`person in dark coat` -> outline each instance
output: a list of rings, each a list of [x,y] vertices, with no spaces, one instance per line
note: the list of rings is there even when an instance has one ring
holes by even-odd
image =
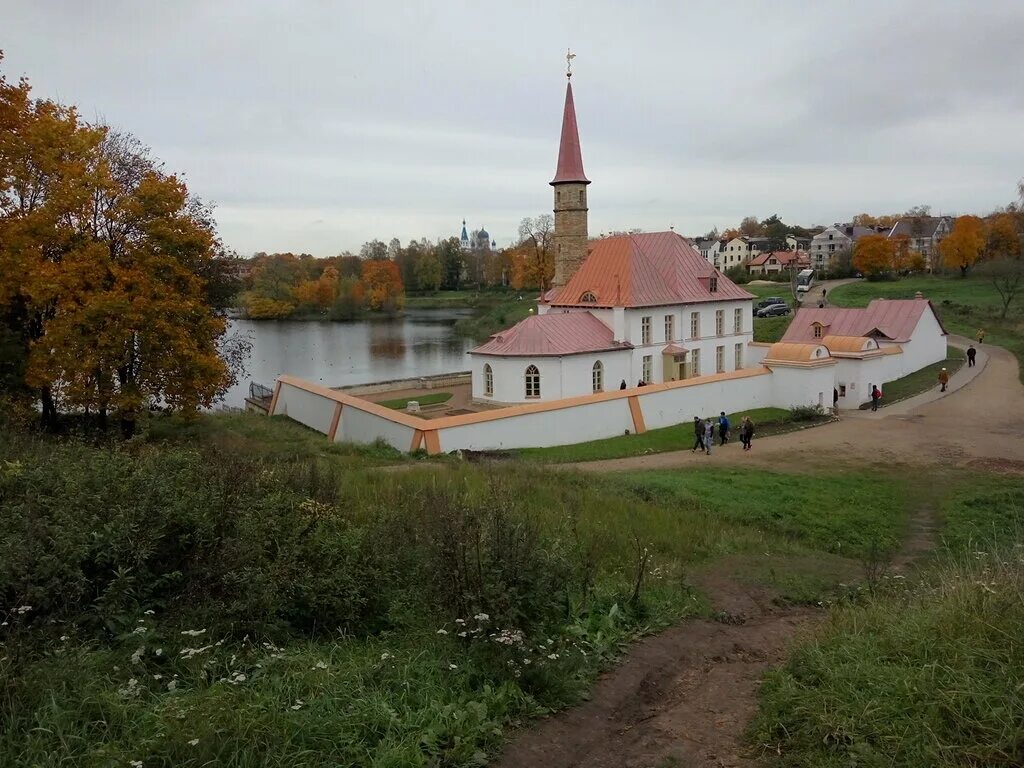
[[[836,414],[838,413],[838,409],[839,393],[837,388],[834,388],[833,393],[833,409]]]
[[[976,363],[976,357],[977,351],[973,344],[968,347],[966,354],[968,362],[968,367],[974,367]]]
[[[752,448],[752,439],[755,431],[755,427],[749,416],[744,416],[743,419],[740,430],[741,443],[743,444],[743,450],[748,451]]]
[[[628,387],[624,378],[621,382],[620,386],[620,390],[624,390]]]
[[[692,453],[699,449],[704,451],[704,426],[699,417],[695,416],[693,422],[695,438],[695,441]]]
[[[873,385],[871,391],[872,411],[877,411],[878,409],[879,402],[882,396],[882,394],[877,385]]]
[[[949,375],[946,368],[942,368],[938,375],[938,380],[941,386],[940,391],[945,393],[949,380]]]

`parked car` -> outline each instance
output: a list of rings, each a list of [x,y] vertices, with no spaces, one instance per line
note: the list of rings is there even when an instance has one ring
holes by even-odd
[[[771,305],[758,310],[756,313],[756,317],[762,318],[782,316],[790,314],[791,310],[789,306],[783,303],[779,303],[777,304]]]
[[[784,304],[787,302],[781,297],[766,297],[756,304],[755,310],[759,310],[777,304]]]

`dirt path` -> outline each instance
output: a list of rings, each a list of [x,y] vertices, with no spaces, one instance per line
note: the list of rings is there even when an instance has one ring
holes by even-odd
[[[756,711],[756,691],[766,670],[783,662],[790,646],[825,617],[820,610],[777,606],[764,589],[745,585],[721,572],[700,578],[697,585],[708,594],[720,620],[691,620],[637,643],[623,663],[600,678],[588,702],[525,729],[509,744],[497,765],[506,768],[589,766],[595,768],[727,768],[756,765],[757,757],[745,748],[742,734]],[[843,464],[905,461],[910,464],[957,465],[1024,472],[1024,390],[1018,381],[1016,359],[1002,349],[985,348],[985,370],[948,396],[916,398],[875,415],[849,417],[837,424],[773,438],[757,445],[755,453],[716,451],[720,461],[775,467],[783,456],[787,467],[819,467],[841,456]],[[904,571],[935,546],[937,525],[927,492],[912,517],[903,547],[888,566],[894,572]],[[582,469],[602,471],[674,467],[707,463],[687,451],[580,465]]]
[[[1024,389],[1019,381],[1016,357],[1004,349],[985,345],[979,352],[977,369],[962,368],[953,378],[963,377],[957,389],[941,395],[937,387],[924,394],[873,413],[869,411],[844,412],[841,420],[824,426],[754,441],[754,450],[744,453],[737,444],[717,450],[709,457],[688,450],[559,466],[591,471],[606,472],[718,465],[743,465],[777,469],[782,461],[787,468],[828,469],[838,464],[863,466],[936,465],[971,467],[987,470],[1024,472]],[[687,425],[680,426],[682,443]]]

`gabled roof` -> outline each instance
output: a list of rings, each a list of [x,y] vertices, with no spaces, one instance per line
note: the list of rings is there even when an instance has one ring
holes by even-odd
[[[932,311],[939,323],[942,333],[947,334],[930,301],[920,298],[905,300],[875,299],[865,308],[807,308],[798,310],[782,339],[785,342],[815,342],[813,324],[817,323],[828,327],[830,336],[879,336],[890,341],[902,343],[910,341],[913,331],[925,311]]]
[[[611,329],[589,312],[553,312],[542,315],[529,317],[511,328],[494,335],[485,343],[471,350],[470,354],[505,356],[560,356],[592,352],[625,350],[633,348],[629,343],[615,341]]]
[[[799,251],[782,250],[780,251],[762,252],[751,260],[748,266],[762,266],[766,264],[770,258],[775,258],[781,265],[786,266],[796,259],[796,264],[805,263],[809,263],[809,255],[803,251]]]
[[[573,182],[589,184],[584,172],[572,90],[570,81],[567,85],[557,167],[555,177],[549,184],[554,184]]]
[[[890,231],[888,236],[893,237],[899,235],[905,235],[912,238],[929,238],[934,237],[936,230],[947,217],[905,217],[898,220]]]
[[[607,237],[592,243],[586,260],[564,287],[546,294],[545,298],[554,306],[640,307],[702,302],[752,299],[753,295],[736,285],[712,266],[681,236],[671,231]],[[597,301],[583,303],[581,299],[587,293],[593,294]],[[711,292],[711,277],[717,280],[717,291]]]

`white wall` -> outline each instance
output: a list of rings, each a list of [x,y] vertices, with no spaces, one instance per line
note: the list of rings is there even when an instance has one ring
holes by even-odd
[[[876,385],[884,392],[886,383],[902,377],[901,355],[883,355],[861,359],[853,358],[836,358],[835,387],[841,392],[837,406],[841,409],[855,409],[870,401],[871,386]],[[841,388],[845,386],[845,396]],[[832,396],[830,392],[829,397],[830,404]]]
[[[445,428],[439,432],[441,450],[447,452],[458,449],[481,450],[500,450],[529,447],[544,447],[581,442],[624,434],[627,429],[632,433],[634,429],[627,397],[555,410],[515,415],[510,417]]]
[[[363,444],[372,443],[381,438],[388,444],[401,451],[406,452],[410,450],[415,432],[414,428],[400,424],[375,414],[359,410],[350,406],[344,406],[334,442],[349,442]]]
[[[813,406],[821,404],[824,408],[831,407],[833,390],[835,379],[835,365],[811,367],[788,367],[775,364],[772,368],[771,388],[772,386],[771,403],[774,407],[789,408],[800,406]]]
[[[529,403],[537,400],[526,398],[525,371],[531,364],[536,366],[541,374],[541,401],[547,401],[569,397],[592,394],[592,372],[595,361],[601,361],[604,367],[604,390],[608,391],[619,388],[621,382],[624,378],[629,386],[635,386],[636,382],[631,379],[630,353],[628,349],[559,357],[499,357],[487,355],[471,355],[472,389],[474,398],[482,402],[509,403]],[[492,368],[494,387],[493,396],[484,396],[484,366],[489,364]]]
[[[925,309],[914,330],[910,341],[900,344],[904,354],[893,357],[901,358],[903,375],[907,375],[930,365],[945,360],[947,353],[947,338],[942,334],[942,330],[933,312]]]
[[[716,415],[722,411],[729,413],[772,405],[770,383],[772,375],[765,369],[765,374],[746,378],[717,381],[640,395],[641,407],[647,429],[653,429],[691,422],[694,416],[706,417]]]
[[[291,385],[282,383],[275,408],[274,415],[286,415],[292,419],[312,429],[326,434],[333,418],[336,402]]]

